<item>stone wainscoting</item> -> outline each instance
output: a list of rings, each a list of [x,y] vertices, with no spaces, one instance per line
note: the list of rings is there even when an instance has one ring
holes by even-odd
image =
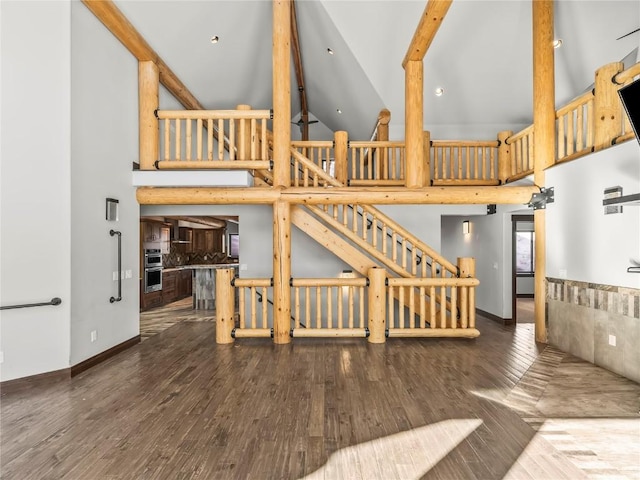
[[[553,278],[547,278],[547,314],[549,343],[562,350],[640,383],[640,290],[636,289]],[[614,340],[615,346],[611,345]]]

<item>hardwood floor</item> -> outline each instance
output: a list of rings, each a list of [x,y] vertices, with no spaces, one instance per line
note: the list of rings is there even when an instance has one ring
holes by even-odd
[[[215,322],[190,317],[185,309],[172,326],[132,348],[69,380],[55,385],[3,396],[0,408],[1,456],[0,474],[3,479],[292,479],[306,476],[310,479],[516,478],[529,479],[640,478],[640,468],[631,460],[640,456],[638,420],[639,385],[557,351],[534,344],[532,324],[505,327],[479,317],[480,338],[474,340],[390,339],[383,345],[372,345],[361,339],[296,339],[293,344],[276,346],[263,339],[242,339],[231,345],[215,345]],[[607,436],[599,441],[593,430],[606,426]],[[616,457],[624,448],[626,460]]]

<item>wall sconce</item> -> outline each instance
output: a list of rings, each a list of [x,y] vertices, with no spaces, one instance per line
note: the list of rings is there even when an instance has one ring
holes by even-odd
[[[463,221],[462,226],[463,230],[463,234],[466,235],[470,233],[470,222],[468,221]]]

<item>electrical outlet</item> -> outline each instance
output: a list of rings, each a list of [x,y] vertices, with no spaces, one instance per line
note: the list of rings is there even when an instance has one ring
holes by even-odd
[[[567,279],[567,270],[565,269],[560,269],[559,272],[559,278],[565,279],[566,277]]]
[[[616,336],[614,335],[609,335],[609,345],[615,347],[616,345]]]
[[[124,280],[125,278],[125,272],[123,271],[119,272],[121,273],[121,279]]]
[[[90,332],[90,336],[91,342],[95,342],[97,339],[97,332],[98,331],[94,330]]]
[[[242,271],[246,271],[248,268],[247,264],[241,264],[240,266],[240,270]]]
[[[118,279],[118,273],[119,272],[115,271],[112,273],[112,277],[113,281],[117,281]]]
[[[129,269],[125,271],[125,278],[129,279],[132,278],[132,270]]]

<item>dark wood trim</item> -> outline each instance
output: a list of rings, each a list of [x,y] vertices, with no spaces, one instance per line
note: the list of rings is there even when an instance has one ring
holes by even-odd
[[[476,313],[486,318],[499,323],[503,325],[512,325],[516,322],[511,318],[503,318],[478,308],[476,308]]]
[[[70,378],[70,371],[69,367],[64,369],[58,370],[16,379],[0,382],[0,395],[3,396],[9,394],[19,393],[32,388],[44,386],[48,384],[53,384]]]
[[[70,368],[70,376],[73,377],[102,362],[131,347],[139,343],[140,343],[141,336],[139,334],[134,337],[110,348],[75,365]]]

